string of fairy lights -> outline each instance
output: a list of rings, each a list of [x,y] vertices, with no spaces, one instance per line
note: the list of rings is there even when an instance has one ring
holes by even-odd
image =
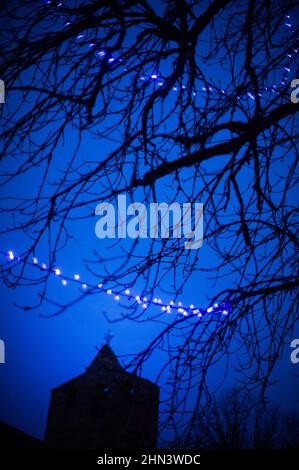
[[[188,306],[183,305],[182,301],[172,301],[166,302],[160,298],[154,297],[149,298],[140,294],[133,293],[130,289],[118,290],[114,290],[108,286],[107,282],[103,281],[97,284],[90,283],[83,280],[78,272],[71,275],[65,275],[60,267],[56,266],[52,267],[48,267],[45,262],[40,262],[35,255],[30,262],[26,256],[26,263],[38,269],[59,279],[62,286],[65,287],[71,284],[75,284],[83,291],[98,291],[110,297],[119,304],[124,300],[128,301],[130,305],[139,307],[145,311],[151,306],[158,308],[163,312],[167,314],[176,313],[181,316],[202,318],[206,314],[216,314],[225,316],[229,314],[230,304],[227,302],[221,305],[217,303],[210,305],[206,308],[200,308],[192,304]],[[6,267],[14,267],[18,263],[22,262],[22,257],[16,255],[11,249],[5,255],[7,259]]]
[[[109,287],[105,281],[95,284],[83,281],[79,272],[72,275],[65,275],[60,267],[48,267],[44,262],[40,262],[35,255],[30,262],[26,256],[26,263],[42,271],[59,279],[62,286],[65,287],[71,284],[76,284],[83,291],[93,291],[97,290],[110,297],[119,304],[125,300],[129,302],[129,305],[136,305],[146,311],[151,305],[159,308],[167,314],[176,313],[183,316],[201,318],[205,315],[210,314],[216,314],[225,316],[229,314],[231,306],[229,302],[220,305],[216,303],[205,308],[200,308],[192,304],[188,306],[183,305],[181,301],[174,301],[166,302],[160,298],[152,296],[149,298],[140,294],[133,293],[130,289],[119,290],[115,290]],[[283,68],[283,76],[278,85],[275,84],[260,91],[258,96],[262,96],[263,92],[279,93],[279,89],[287,84],[289,74],[291,71],[290,62],[298,52],[298,49],[294,48],[286,54],[287,60]],[[121,56],[117,57],[111,54],[106,50],[97,48],[96,42],[89,42],[88,47],[93,49],[95,53],[100,60],[105,60],[108,65],[123,62]],[[160,87],[166,85],[161,73],[157,70],[148,75],[140,75],[140,81],[145,83],[150,81]],[[10,250],[6,253],[1,253],[7,257],[7,265],[12,267],[15,266],[15,262],[22,262],[22,258],[15,255],[14,251]],[[211,86],[204,86],[200,90],[194,89],[193,94],[194,98],[199,92],[206,93],[212,93],[219,90]],[[284,25],[287,31],[294,33],[290,15],[285,15],[285,20]],[[55,6],[59,9],[64,6],[62,2],[57,3],[50,0],[46,0],[44,3],[49,6]],[[172,89],[173,92],[183,92],[188,88],[184,85],[175,85]],[[248,90],[245,94],[250,100],[255,100],[255,94]],[[76,36],[77,41],[88,39],[85,34],[81,33]],[[69,27],[73,24],[70,18],[64,25],[64,27]],[[226,90],[220,90],[221,94],[226,94]],[[124,63],[124,70],[128,70]]]
[[[298,48],[291,48],[286,54],[286,61],[283,67],[283,75],[278,84],[273,84],[262,89],[257,93],[259,97],[262,97],[264,93],[274,93],[279,94],[288,82],[288,78],[291,71],[291,61],[298,52]],[[87,40],[89,48],[93,49],[95,53],[100,60],[105,61],[108,66],[117,63],[123,63],[125,72],[127,69],[121,56],[112,55],[108,50],[102,49],[98,49],[96,42],[89,42],[86,34],[81,33],[76,36],[77,41]],[[165,86],[166,82],[162,74],[157,69],[148,75],[144,74],[139,77],[140,81],[147,84],[151,82],[159,87]],[[218,89],[210,85],[206,85],[199,88],[193,87],[192,94],[195,97],[201,93],[205,94],[220,93],[224,95],[230,95],[223,89]],[[290,15],[286,14],[285,16],[284,25],[286,31],[294,33],[294,31]],[[246,98],[255,101],[256,97],[254,91],[245,91],[243,95],[235,97],[237,99]],[[172,92],[183,92],[187,90],[187,86],[183,84],[177,84],[172,87]],[[53,0],[46,0],[44,3],[49,6],[55,6],[55,3],[58,10],[64,6],[63,2],[53,2]],[[74,24],[69,17],[63,26],[67,28]]]

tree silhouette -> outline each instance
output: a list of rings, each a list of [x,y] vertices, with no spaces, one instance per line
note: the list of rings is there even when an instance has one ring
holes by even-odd
[[[283,410],[276,404],[269,404],[261,403],[258,397],[253,394],[248,394],[241,389],[236,387],[228,390],[219,397],[215,397],[211,403],[207,413],[201,415],[198,422],[198,430],[193,439],[191,446],[203,448],[240,449],[248,448],[255,449],[269,449],[273,448],[290,449],[294,449],[299,447],[299,417],[296,413]]]
[[[196,404],[210,396],[206,376],[221,359],[234,360],[242,381],[249,388],[259,387],[263,396],[271,378],[273,369],[298,318],[297,275],[298,267],[296,227],[295,178],[298,153],[297,105],[290,101],[290,80],[296,76],[297,29],[293,26],[296,2],[267,0],[214,1],[168,0],[164,3],[144,0],[43,2],[13,0],[3,4],[2,13],[0,75],[6,86],[7,102],[1,109],[1,186],[4,191],[25,177],[33,180],[32,195],[3,196],[0,210],[11,220],[1,232],[3,236],[20,232],[24,237],[24,250],[17,264],[2,267],[3,280],[10,286],[34,283],[42,287],[41,301],[45,300],[49,272],[40,272],[39,279],[32,279],[30,261],[41,246],[51,268],[55,266],[57,255],[71,239],[73,220],[93,217],[95,205],[102,201],[116,202],[117,195],[125,193],[144,202],[165,201],[204,202],[205,252],[211,263],[202,262],[202,250],[185,250],[183,239],[152,239],[145,245],[137,239],[122,245],[117,256],[95,252],[89,271],[98,279],[102,275],[118,291],[137,286],[150,300],[159,289],[173,296],[174,302],[194,278],[210,282],[210,303],[228,304],[230,313],[226,317],[207,315],[200,320],[179,315],[172,318],[156,311],[143,315],[135,304],[119,317],[130,321],[160,321],[160,334],[129,363],[138,370],[157,348],[169,353],[159,376],[167,376],[168,392],[165,426],[178,426],[184,422],[189,405],[189,392],[196,393]],[[197,405],[187,417],[191,430],[198,419]],[[59,305],[58,312],[64,311],[67,305]]]

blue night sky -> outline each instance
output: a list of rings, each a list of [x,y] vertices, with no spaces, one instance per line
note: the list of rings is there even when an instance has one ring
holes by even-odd
[[[137,322],[127,320],[113,323],[106,321],[105,312],[112,321],[118,319],[124,308],[110,296],[100,292],[95,295],[84,295],[83,299],[58,316],[43,319],[40,315],[49,316],[56,309],[46,300],[38,306],[43,285],[19,286],[11,290],[1,282],[0,339],[4,340],[6,348],[6,363],[0,365],[0,419],[39,438],[43,438],[51,389],[80,374],[97,353],[95,347],[100,347],[108,330],[113,334],[112,348],[121,360],[128,361],[125,356],[143,350],[161,330],[160,321]],[[99,255],[112,256],[108,262],[110,270],[116,269],[123,249],[131,248],[131,241],[123,240],[117,244],[98,239],[95,234],[95,224],[97,220],[94,214],[96,203],[76,211],[77,219],[68,220],[68,228],[72,236],[65,247],[57,255],[57,265],[67,277],[79,272],[82,280],[93,284],[105,277],[104,266],[98,267],[95,262],[95,250]],[[200,272],[195,272],[188,281],[180,298],[185,304],[206,307],[215,291],[215,286],[208,269],[216,262],[215,254],[205,239],[199,255]],[[286,347],[283,357],[279,359],[273,377],[278,378],[278,383],[269,389],[268,396],[276,401],[284,408],[299,409],[299,385],[298,380],[299,366],[291,363],[290,358],[291,348]],[[0,189],[0,198],[23,196],[32,198],[43,173],[43,167],[39,166]],[[79,161],[94,161],[105,156],[113,147],[113,138],[119,138],[120,128],[108,140],[100,140],[87,133],[79,146]],[[73,284],[62,286],[60,278],[52,275],[48,282],[46,298],[57,303],[71,302],[84,291]],[[55,150],[55,164],[49,179],[48,191],[53,181],[57,178],[76,145],[75,130],[68,129],[64,137],[64,143]],[[20,255],[29,242],[23,232],[1,235],[0,251],[6,253],[11,250]],[[166,353],[158,351],[144,364],[142,375],[155,382],[161,364],[167,358]],[[222,383],[225,373],[225,359],[211,369],[208,380],[214,391]],[[223,387],[228,387],[235,383],[236,374],[233,365],[238,353],[232,360]],[[167,199],[168,181],[165,177],[159,188],[159,201]],[[45,248],[42,241],[36,252],[39,263],[48,262]],[[149,240],[139,240],[136,253],[144,253],[148,248]],[[168,302],[172,299],[171,294],[158,289],[154,294]],[[219,279],[217,288],[225,289],[233,279]],[[10,94],[8,89],[6,106],[13,106],[18,98]],[[2,230],[9,224],[10,216],[1,214],[1,224]],[[6,160],[3,165],[11,171],[16,166],[16,162]],[[164,377],[159,383],[161,387],[161,399],[165,396],[166,385]],[[142,200],[142,192],[135,191],[134,201]],[[132,290],[136,294],[140,293],[141,280]],[[152,2],[158,13],[161,8],[161,2]],[[248,175],[245,168],[242,177],[245,186]],[[187,179],[193,172],[192,168],[184,171]],[[27,272],[34,277],[37,269],[33,267]],[[299,329],[297,324],[297,332],[288,339],[299,337]],[[285,174],[289,169],[280,167],[280,174]],[[148,312],[153,314],[156,307],[151,305]],[[292,203],[296,200],[296,194],[291,194]],[[29,310],[23,310],[23,306],[34,306]],[[165,314],[164,323],[170,321]],[[172,127],[171,117],[168,125]],[[5,262],[3,255],[0,261]]]

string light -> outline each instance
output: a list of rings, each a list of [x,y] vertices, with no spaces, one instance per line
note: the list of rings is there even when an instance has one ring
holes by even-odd
[[[150,80],[157,84],[160,87],[164,86],[165,82],[161,81],[156,82],[159,77],[159,70],[150,74],[147,78],[144,74],[139,79],[144,82]],[[291,17],[286,13],[285,18],[284,26],[288,32],[295,32],[292,28]],[[276,88],[276,85],[271,88],[267,87],[257,93],[260,98],[263,94],[263,92],[278,93],[278,91],[272,88]],[[208,87],[202,87],[201,89],[202,93],[212,93],[219,90],[210,86]],[[110,57],[106,60],[108,64],[111,64],[117,60],[119,62],[123,62],[122,58]],[[172,87],[172,91],[176,92],[187,89],[185,85],[180,86],[176,85]],[[254,101],[255,97],[254,93],[249,91],[250,92],[245,92],[244,97],[247,97]],[[96,52],[101,59],[107,55],[105,50],[101,50]],[[287,77],[284,77],[284,79],[280,81],[280,84],[283,88],[286,84]],[[76,36],[77,40],[83,39],[86,35],[81,33]],[[291,70],[286,64],[284,68],[286,74],[289,74]],[[54,6],[51,0],[46,0],[44,4]],[[63,25],[66,27],[70,26],[72,23],[70,19]],[[193,90],[191,95],[195,98],[197,95],[197,90]],[[90,48],[94,48],[98,45],[92,42],[89,45]],[[223,88],[220,91],[221,94],[228,95],[228,94]],[[290,59],[292,58],[292,54],[288,53],[285,55]],[[56,6],[59,8],[64,4],[61,2]],[[293,53],[297,54],[298,50],[293,48]],[[239,102],[240,96],[235,97]],[[124,69],[126,72],[127,68],[125,65]]]
[[[142,303],[140,295],[131,296],[130,290],[126,289],[124,292],[118,293],[114,296],[114,300],[119,301],[121,297],[125,297],[129,300],[134,300],[145,309],[152,305],[160,305],[164,312],[171,313],[173,309],[184,316],[195,315],[199,318],[202,318],[203,314],[210,313],[218,313],[224,315],[229,315],[229,308],[227,304],[221,307],[217,303],[205,309],[196,308],[192,303],[189,308],[184,308],[182,302],[178,302],[176,306],[174,301],[170,301],[169,304],[165,304],[162,300],[155,297],[152,301],[144,298]],[[61,276],[62,273],[61,269],[56,267],[50,272],[45,263],[39,264],[37,257],[33,257],[32,261],[32,265],[50,273],[53,273],[57,276]],[[157,83],[158,76],[160,75],[158,71],[152,74],[147,78],[144,74],[140,78],[141,81],[151,80],[159,86],[164,86],[164,82],[160,79]],[[69,281],[76,282],[80,281],[80,274],[75,274],[72,278],[66,279],[65,275],[61,282],[63,286],[67,286]],[[285,75],[280,83],[283,87],[286,83],[287,75],[292,71],[288,64],[284,66]],[[288,31],[295,32],[291,29],[292,25],[290,15],[285,15],[286,21],[284,24]],[[273,84],[271,88],[267,87],[262,91],[277,93],[277,85]],[[14,252],[10,250],[7,254],[9,261],[15,261],[15,256]],[[175,92],[182,90],[186,90],[186,85],[176,86],[171,89]],[[103,59],[107,55],[105,50],[96,51],[99,58]],[[202,87],[201,91],[205,93],[213,93],[213,87],[209,86],[208,88]],[[122,58],[109,57],[107,62],[112,63],[116,60],[122,62]],[[85,283],[80,286],[85,290],[89,287],[94,288],[95,286]],[[254,94],[249,91],[245,93],[250,99],[255,100]],[[85,34],[79,34],[75,37],[79,40],[85,38]],[[108,295],[112,295],[112,289],[103,289]],[[293,55],[290,52],[286,54],[287,59],[292,59]],[[96,43],[90,43],[88,47],[92,48],[96,47]],[[103,284],[101,283],[96,286],[99,290],[103,288]],[[72,25],[71,21],[66,21],[65,27]],[[52,5],[52,1],[48,0],[44,3],[47,5]],[[192,90],[193,97],[197,97],[197,91]],[[298,49],[293,47],[292,52],[298,54]],[[225,90],[221,88],[220,92],[225,95],[227,94]],[[61,2],[56,6],[60,8],[64,4]],[[257,95],[262,96],[261,90]],[[236,96],[238,101],[240,96]],[[20,260],[19,256],[17,259]]]
[[[202,318],[204,314],[216,313],[224,316],[229,314],[230,305],[227,303],[221,306],[216,303],[214,305],[204,309],[203,308],[199,308],[192,304],[188,307],[183,307],[183,303],[180,301],[176,303],[172,300],[166,304],[161,298],[154,297],[152,300],[139,295],[132,295],[130,289],[126,289],[123,291],[115,292],[110,288],[105,288],[103,282],[96,285],[86,282],[82,283],[80,274],[77,273],[72,276],[63,275],[61,279],[61,285],[65,287],[69,285],[70,283],[79,284],[82,289],[87,290],[99,289],[111,297],[113,293],[113,298],[117,303],[124,299],[141,306],[144,311],[151,306],[159,306],[162,312],[169,314],[174,312],[187,317],[195,317]],[[33,256],[31,263],[26,257],[25,262],[29,265],[54,275],[60,277],[62,274],[62,270],[57,267],[51,269],[47,267],[45,263],[39,263],[38,258]],[[1,253],[7,257],[9,261],[9,263],[16,260],[21,261],[21,257],[16,257],[13,251],[9,250],[7,254]]]

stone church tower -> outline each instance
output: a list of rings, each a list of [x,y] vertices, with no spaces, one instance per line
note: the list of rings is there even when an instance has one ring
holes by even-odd
[[[141,448],[147,449],[156,447],[158,420],[159,392],[158,386],[147,380],[127,372],[122,368],[108,343],[99,350],[98,354],[84,373],[52,390],[45,437],[45,441],[50,447],[76,449],[107,449],[116,448],[120,449]]]

